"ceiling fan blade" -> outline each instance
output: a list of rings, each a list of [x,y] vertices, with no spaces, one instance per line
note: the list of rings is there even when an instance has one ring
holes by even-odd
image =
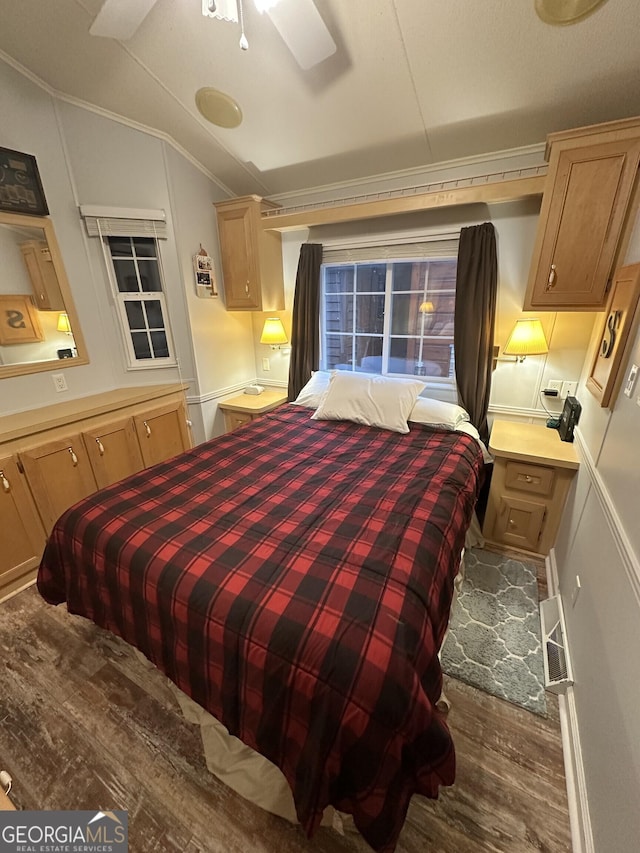
[[[281,0],[274,6],[268,8],[266,12],[302,69],[308,69],[334,54],[337,48],[335,43],[312,0]]]
[[[105,0],[89,31],[91,35],[111,38],[124,41],[131,38],[157,1],[158,0]]]

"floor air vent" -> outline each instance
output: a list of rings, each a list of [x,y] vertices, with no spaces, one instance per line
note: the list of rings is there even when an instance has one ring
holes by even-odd
[[[564,693],[567,687],[573,684],[573,676],[566,643],[566,632],[561,597],[557,595],[540,602],[540,610],[545,680],[546,689],[555,693]]]

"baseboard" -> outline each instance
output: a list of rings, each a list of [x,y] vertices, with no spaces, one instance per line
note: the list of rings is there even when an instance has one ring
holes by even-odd
[[[565,774],[573,853],[595,853],[587,795],[586,782],[582,758],[573,687],[568,687],[565,694],[558,696],[559,712]],[[553,547],[545,560],[549,595],[559,594],[559,583],[555,551]]]

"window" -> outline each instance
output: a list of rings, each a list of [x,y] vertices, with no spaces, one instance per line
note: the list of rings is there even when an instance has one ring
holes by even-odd
[[[130,367],[155,367],[176,364],[172,348],[157,240],[151,237],[107,236],[104,242],[112,265],[115,299]]]
[[[336,369],[427,377],[435,382],[450,385],[455,381],[453,350],[457,241],[443,241],[433,248],[437,257],[423,257],[429,250],[429,243],[418,247],[388,247],[384,253],[400,252],[403,257],[380,260],[343,260],[342,253],[325,252],[326,261],[322,268],[321,313],[321,367],[327,370]],[[423,256],[406,257],[412,251]]]

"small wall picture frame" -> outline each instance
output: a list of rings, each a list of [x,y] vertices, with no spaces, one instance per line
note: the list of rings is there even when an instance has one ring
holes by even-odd
[[[213,260],[207,253],[200,244],[200,251],[194,256],[194,261],[196,288],[197,295],[204,298],[217,297],[218,295],[215,279]]]
[[[38,317],[38,312],[31,297],[20,294],[14,295],[0,295],[0,345],[4,346],[18,344],[42,342],[44,338]]]
[[[31,155],[2,147],[0,147],[0,210],[42,216],[47,216],[49,212],[35,157]]]

